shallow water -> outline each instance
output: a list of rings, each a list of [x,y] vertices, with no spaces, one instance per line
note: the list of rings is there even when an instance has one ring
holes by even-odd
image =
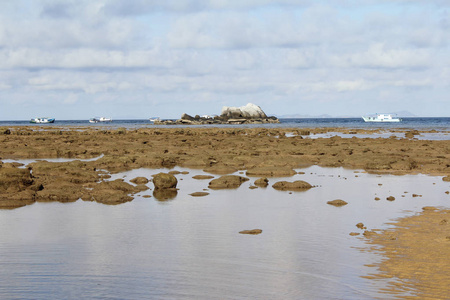
[[[355,225],[361,221],[370,229],[387,227],[386,223],[395,218],[419,212],[423,206],[449,206],[450,198],[444,191],[450,190],[450,184],[439,177],[421,175],[381,176],[337,168],[331,169],[313,166],[302,170],[305,174],[287,178],[270,178],[270,185],[279,180],[305,180],[317,187],[304,192],[281,192],[268,188],[248,189],[256,177],[234,190],[208,190],[210,195],[203,197],[191,197],[190,193],[207,189],[209,180],[195,180],[191,177],[204,172],[197,170],[186,170],[191,173],[177,175],[179,191],[176,197],[166,202],[142,196],[152,194],[152,189],[141,193],[131,202],[115,206],[79,201],[72,203],[40,203],[13,210],[0,210],[0,299],[7,299],[291,299],[391,299],[395,296],[378,293],[387,281],[360,278],[377,270],[363,265],[378,262],[382,258],[378,254],[359,250],[366,247],[362,238],[349,236],[349,232],[362,232]],[[111,179],[122,178],[129,180],[137,176],[150,176],[164,170],[140,169],[113,175]],[[238,234],[240,230],[261,228],[264,233],[254,236]],[[326,201],[342,198],[350,204],[343,207],[329,206]],[[392,195],[396,201],[385,200]],[[411,197],[414,192],[423,197]],[[373,200],[377,195],[381,201]]]
[[[29,164],[34,163],[39,161],[43,161],[59,163],[65,162],[80,161],[87,162],[91,161],[95,161],[103,157],[105,155],[100,155],[100,156],[88,159],[82,159],[62,158],[56,158],[36,159],[2,159],[0,160],[4,163],[12,163],[17,162],[23,164],[22,168],[24,168]]]

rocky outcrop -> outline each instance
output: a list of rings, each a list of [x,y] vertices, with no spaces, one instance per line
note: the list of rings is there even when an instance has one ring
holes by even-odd
[[[248,119],[260,119],[267,118],[267,116],[262,109],[258,106],[254,104],[250,103],[249,102],[246,106],[238,107],[229,107],[225,106],[222,108],[221,117],[228,119],[237,119],[241,118]]]
[[[171,120],[159,120],[155,121],[154,125],[194,125],[217,124],[254,124],[275,123],[279,123],[279,121],[275,116],[268,117],[260,107],[249,102],[246,106],[238,107],[231,107],[223,106],[220,116],[203,116],[195,115],[194,117],[185,113],[182,114],[181,118],[175,121]]]

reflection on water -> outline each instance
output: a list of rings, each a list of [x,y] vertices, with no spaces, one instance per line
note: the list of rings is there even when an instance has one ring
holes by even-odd
[[[65,162],[80,161],[87,162],[91,161],[95,161],[103,157],[104,155],[105,154],[100,155],[100,156],[88,159],[84,159],[60,158],[56,158],[36,159],[2,159],[0,160],[4,163],[13,163],[15,162],[23,164],[22,168],[29,164],[34,162],[43,161],[59,163]]]
[[[268,188],[249,189],[256,178],[244,183],[237,190],[208,190],[209,196],[193,197],[189,194],[207,189],[209,180],[193,180],[192,176],[204,173],[189,169],[190,174],[177,174],[179,191],[171,201],[158,201],[152,196],[153,190],[144,191],[132,202],[114,206],[109,206],[91,202],[59,203],[39,203],[14,210],[0,211],[0,298],[5,299],[191,299],[354,299],[395,298],[377,292],[386,282],[360,278],[376,270],[363,265],[379,261],[377,254],[357,250],[365,244],[359,237],[348,236],[350,232],[363,232],[354,225],[362,221],[369,229],[386,227],[385,222],[397,217],[415,213],[425,205],[448,206],[450,184],[439,177],[423,176],[380,176],[346,170],[313,167],[301,170],[306,173],[282,180],[305,180],[317,187],[304,192],[283,192]],[[140,169],[115,175],[110,179],[121,178],[128,180],[138,176],[150,177],[162,170]],[[240,230],[262,228],[263,233],[255,236],[238,234]],[[350,203],[343,207],[335,207],[325,203],[335,199],[342,199]],[[394,196],[396,201],[386,201],[387,196]],[[279,179],[269,179],[272,184]],[[416,193],[423,197],[411,197]]]

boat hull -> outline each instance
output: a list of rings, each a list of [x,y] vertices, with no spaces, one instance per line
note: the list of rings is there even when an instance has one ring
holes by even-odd
[[[369,119],[365,117],[363,117],[363,119],[365,122],[369,122],[384,123],[392,123],[401,122],[401,120],[400,119],[396,119],[384,120]]]
[[[392,117],[392,115],[388,114],[378,114],[374,116],[362,116],[362,119],[366,122],[385,123],[394,123],[401,122],[401,119],[396,117]]]
[[[55,119],[53,118],[35,118],[30,120],[30,123],[42,124],[49,123],[54,123],[55,121]]]

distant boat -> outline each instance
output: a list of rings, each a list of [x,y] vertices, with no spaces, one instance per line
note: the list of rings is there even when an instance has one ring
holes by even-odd
[[[97,117],[93,118],[92,118],[88,121],[91,123],[106,122],[112,122],[112,118],[108,118],[102,117],[99,118]]]
[[[378,114],[378,113],[372,116],[362,116],[362,117],[365,122],[400,122],[403,120],[391,114]]]
[[[160,117],[152,117],[154,118],[150,118],[149,121],[155,123],[153,122],[160,121]]]
[[[53,123],[55,122],[55,118],[39,117],[41,118],[34,118],[30,120],[30,123]]]

